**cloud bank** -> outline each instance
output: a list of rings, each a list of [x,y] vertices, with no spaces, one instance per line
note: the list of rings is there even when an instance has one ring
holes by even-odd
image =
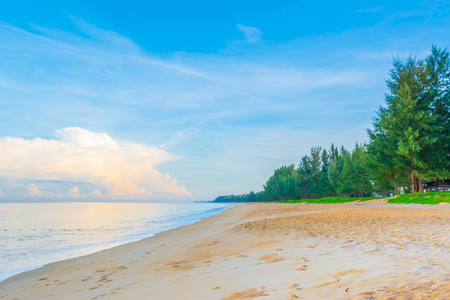
[[[161,149],[138,144],[115,141],[109,134],[93,132],[79,127],[70,127],[55,131],[57,139],[48,139],[36,138],[31,140],[11,137],[0,138],[0,175],[15,180],[35,180],[40,186],[33,184],[26,186],[23,196],[43,198],[98,199],[128,199],[149,200],[172,199],[184,199],[192,197],[185,186],[179,186],[177,180],[156,170],[155,166],[178,159],[178,157]],[[57,193],[45,190],[48,185],[62,180],[84,183],[89,183],[93,190],[88,193],[82,193],[76,185],[65,192]]]

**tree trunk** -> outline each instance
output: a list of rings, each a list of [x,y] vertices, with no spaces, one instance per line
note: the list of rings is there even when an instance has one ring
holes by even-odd
[[[435,192],[438,192],[438,179],[439,178],[435,177]]]
[[[423,193],[424,192],[423,189],[423,179],[421,178],[419,178],[418,183],[418,189],[419,193]]]
[[[398,179],[396,178],[394,178],[395,192],[396,196],[397,195],[400,193],[399,190]]]
[[[411,172],[411,192],[414,193],[415,193],[415,179],[414,172]]]

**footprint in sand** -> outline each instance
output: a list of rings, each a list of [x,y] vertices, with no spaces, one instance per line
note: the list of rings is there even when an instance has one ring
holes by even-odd
[[[367,271],[362,269],[358,270],[350,269],[352,270],[347,270],[338,272],[332,276],[335,277],[337,279],[339,279],[344,276],[347,275],[351,274],[358,275],[366,272]]]
[[[307,265],[303,265],[298,268],[296,268],[293,270],[300,271],[306,271],[308,267]]]
[[[191,269],[196,268],[195,261],[191,260],[181,260],[183,261],[169,262],[166,265],[166,266],[173,270],[181,270],[186,271]]]
[[[250,299],[258,297],[268,296],[270,295],[266,293],[265,288],[266,287],[261,287],[261,290],[259,291],[255,288],[249,289],[245,291],[235,293],[228,297],[224,298],[221,299],[223,300],[244,299]]]
[[[107,269],[98,269],[93,272],[95,273],[99,273],[107,271]]]
[[[298,287],[298,284],[292,284],[290,287],[294,289],[294,290],[291,294],[288,299],[296,299],[300,298],[299,292],[301,289],[302,288]]]
[[[219,243],[218,241],[208,241],[210,242],[206,242],[195,246],[192,248],[208,247],[213,246]]]
[[[266,262],[264,263],[273,263],[278,262],[284,260],[284,258],[277,254],[273,253],[270,254],[266,255],[265,255],[258,258],[258,260],[262,260]]]
[[[332,284],[337,283],[341,281],[342,277],[352,274],[353,275],[358,275],[367,272],[366,270],[355,270],[353,269],[349,270],[339,271],[332,276],[336,279],[333,281],[331,281],[320,284],[314,287],[315,288],[321,288]],[[349,279],[348,277],[347,280]]]

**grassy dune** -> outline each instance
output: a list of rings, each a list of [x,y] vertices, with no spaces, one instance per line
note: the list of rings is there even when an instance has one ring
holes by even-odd
[[[411,204],[424,204],[433,205],[441,203],[450,203],[450,192],[438,192],[436,193],[425,193],[403,194],[398,195],[389,199],[386,203]],[[338,203],[343,203],[359,201],[366,201],[370,200],[377,199],[377,197],[354,197],[356,198],[348,197],[327,197],[329,198],[313,199],[301,199],[295,200],[275,201],[278,203],[319,203],[323,204]]]
[[[450,192],[435,192],[433,193],[421,193],[405,194],[401,194],[389,199],[387,203],[413,204],[428,204],[433,205],[441,203],[450,203]]]
[[[377,197],[327,197],[329,198],[311,199],[301,199],[295,200],[275,201],[278,203],[319,203],[323,204],[338,203],[342,203],[360,201],[365,201],[370,200],[377,199]]]

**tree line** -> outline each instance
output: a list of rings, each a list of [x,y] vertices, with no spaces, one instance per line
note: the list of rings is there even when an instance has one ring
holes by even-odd
[[[302,157],[297,167],[293,164],[287,166],[283,166],[275,170],[274,173],[263,186],[264,190],[258,193],[250,192],[249,194],[237,195],[220,196],[214,201],[219,202],[246,202],[295,199],[314,199],[326,197],[343,196],[354,196],[358,197],[371,195],[373,190],[368,171],[365,167],[365,149],[363,145],[356,144],[354,149],[351,151],[346,150],[342,145],[339,149],[332,144],[329,150],[324,149],[319,146],[312,148],[310,154]]]
[[[354,150],[348,151],[343,147],[337,148],[332,144],[328,151],[319,146],[312,148],[309,155],[303,156],[297,166],[293,164],[276,169],[263,187],[263,191],[240,195],[219,196],[215,201],[220,202],[238,201],[245,202],[293,199],[312,199],[337,196],[348,197],[358,197],[370,195],[374,192],[385,194],[392,192],[398,194],[402,186],[406,192],[423,192],[422,182],[432,180],[437,181],[450,177],[450,61],[448,51],[433,46],[430,54],[424,60],[411,57],[405,59],[395,58],[386,83],[388,91],[385,96],[385,105],[378,109],[372,123],[373,127],[367,130],[369,140],[367,144],[356,144]]]

